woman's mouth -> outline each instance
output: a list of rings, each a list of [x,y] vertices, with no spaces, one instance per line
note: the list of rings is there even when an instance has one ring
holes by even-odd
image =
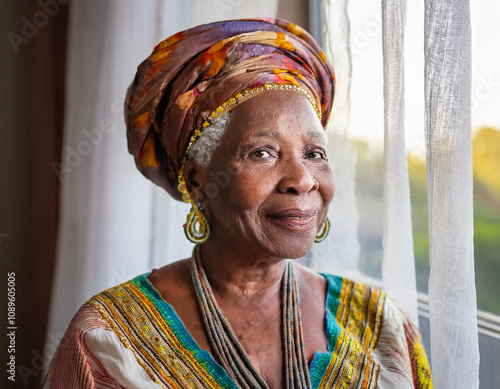
[[[304,210],[290,209],[292,210],[285,210],[270,214],[268,216],[273,222],[277,224],[281,227],[294,231],[306,231],[310,230],[315,226],[315,222],[316,216],[318,212],[316,209]]]

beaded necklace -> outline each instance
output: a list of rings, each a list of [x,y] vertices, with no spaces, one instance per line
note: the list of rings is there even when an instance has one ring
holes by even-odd
[[[241,389],[269,389],[268,385],[256,370],[231,328],[229,321],[225,318],[215,299],[201,260],[200,247],[196,245],[191,260],[191,272],[204,327],[217,361],[225,370],[229,376]],[[282,297],[282,333],[285,381],[287,389],[310,389],[311,385],[307,362],[304,351],[302,327],[299,306],[299,299],[296,279],[294,273],[292,262],[288,260],[282,279],[281,293]]]

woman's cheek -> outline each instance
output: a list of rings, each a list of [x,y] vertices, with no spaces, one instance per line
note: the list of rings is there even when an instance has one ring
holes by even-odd
[[[321,197],[325,207],[327,207],[332,200],[334,196],[335,190],[335,184],[333,178],[333,174],[326,172],[320,172],[315,175],[315,177],[319,185],[318,190],[319,194]]]
[[[259,207],[272,191],[269,178],[265,175],[247,174],[240,174],[233,183],[233,189],[231,196],[231,201],[236,201],[242,208],[251,209]]]

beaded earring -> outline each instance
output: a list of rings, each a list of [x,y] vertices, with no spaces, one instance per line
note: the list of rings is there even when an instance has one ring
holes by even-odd
[[[183,226],[186,238],[191,242],[195,244],[202,244],[207,240],[210,234],[210,226],[202,208],[192,201],[186,187],[184,173],[184,164],[179,171],[178,182],[178,189],[182,194],[183,201],[191,204],[191,209],[187,216],[187,221]]]
[[[204,212],[202,208],[197,206],[195,203],[191,203],[192,207],[190,211],[187,216],[187,220],[184,226],[184,230],[186,238],[190,241],[195,244],[201,244],[205,242],[208,238],[210,234],[210,227],[208,221]]]
[[[329,233],[330,229],[330,222],[328,218],[329,217],[327,217],[322,228],[318,234],[315,237],[314,243],[320,243],[324,241],[327,237]]]

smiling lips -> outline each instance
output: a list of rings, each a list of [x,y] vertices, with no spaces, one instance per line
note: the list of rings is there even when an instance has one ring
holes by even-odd
[[[311,229],[315,226],[315,219],[318,211],[314,209],[310,210],[297,210],[288,210],[282,211],[268,215],[269,218],[282,227],[294,231],[307,231]]]

